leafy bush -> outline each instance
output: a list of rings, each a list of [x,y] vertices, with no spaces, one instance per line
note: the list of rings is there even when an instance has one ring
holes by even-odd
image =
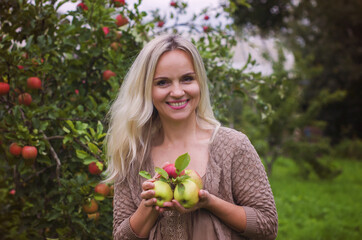
[[[339,143],[333,147],[333,156],[340,158],[346,158],[351,159],[362,160],[362,140],[360,139],[344,139]]]

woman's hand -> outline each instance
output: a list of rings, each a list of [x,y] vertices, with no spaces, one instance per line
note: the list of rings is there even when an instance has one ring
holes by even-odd
[[[177,211],[180,213],[188,213],[196,210],[202,208],[208,208],[208,205],[209,207],[211,200],[212,202],[213,195],[211,194],[206,190],[199,190],[199,201],[196,205],[191,208],[184,208],[177,200],[173,199],[172,202],[170,202],[164,203],[164,206]]]

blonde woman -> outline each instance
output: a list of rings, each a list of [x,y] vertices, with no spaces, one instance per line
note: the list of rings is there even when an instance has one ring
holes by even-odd
[[[128,73],[117,97],[110,110],[110,124],[106,141],[109,160],[107,172],[109,176],[107,180],[115,182],[114,210],[114,227],[113,234],[115,239],[262,239],[276,239],[278,219],[272,192],[262,164],[257,153],[246,136],[240,132],[224,127],[215,119],[210,104],[207,78],[202,60],[195,46],[190,42],[178,35],[159,36],[147,44],[139,54]],[[161,167],[166,163],[187,152],[192,156],[189,168],[196,170],[201,176],[204,182],[204,189],[199,191],[200,202],[192,209],[185,209],[175,200],[164,203],[163,208],[156,205],[153,179],[145,181],[138,173],[142,169],[154,174],[155,166]]]

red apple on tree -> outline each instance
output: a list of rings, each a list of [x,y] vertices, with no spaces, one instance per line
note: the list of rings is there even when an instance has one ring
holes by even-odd
[[[107,27],[102,27],[102,31],[103,30],[105,36],[107,36],[109,33],[109,28]]]
[[[97,202],[93,199],[89,200],[91,201],[86,202],[83,206],[83,211],[86,213],[93,213],[97,211],[98,210],[98,206]]]
[[[177,6],[177,3],[175,1],[171,1],[170,4],[170,6],[175,7]]]
[[[85,11],[89,10],[88,9],[87,5],[82,2],[80,3],[76,6],[84,10]]]
[[[36,159],[37,155],[37,148],[33,146],[24,146],[21,153],[23,158],[27,160],[32,160]]]
[[[203,26],[203,30],[204,32],[208,32],[209,31],[209,27],[207,26]]]
[[[17,144],[18,143],[12,143],[9,147],[9,151],[12,155],[16,156],[20,156],[20,155],[22,151],[22,147]]]
[[[116,25],[120,27],[125,25],[129,22],[127,18],[120,14],[116,17]]]
[[[111,45],[110,45],[113,50],[116,51],[121,48],[121,44],[117,42],[112,42]]]
[[[9,92],[10,88],[10,85],[8,83],[0,82],[0,95],[5,95]]]
[[[14,195],[15,195],[16,191],[15,189],[11,189],[9,192],[9,194]]]
[[[209,16],[207,15],[205,15],[204,18],[204,20],[209,20]]]
[[[38,77],[29,77],[27,80],[27,87],[31,89],[41,89],[42,82],[41,81]]]
[[[23,70],[24,68],[24,66],[20,65],[17,66],[19,70]]]
[[[116,76],[116,75],[113,71],[109,70],[105,70],[103,73],[103,78],[104,80],[108,80],[110,78],[114,76]]]
[[[108,185],[103,183],[99,183],[101,184],[96,185],[95,190],[95,192],[104,196],[106,196],[110,193],[110,189]]]
[[[94,175],[98,175],[102,172],[103,168],[103,163],[99,162],[92,162],[88,165],[88,169],[90,173]]]
[[[159,21],[157,25],[157,26],[161,28],[162,26],[163,28],[164,22],[165,21]]]
[[[125,5],[125,0],[113,0],[115,7],[120,7]]]
[[[29,106],[31,104],[32,100],[32,98],[30,94],[28,93],[23,93],[19,95],[18,98],[19,103],[24,105]]]
[[[87,214],[88,218],[89,219],[93,219],[91,220],[97,221],[99,219],[100,215],[100,213],[98,212],[94,212],[96,213],[91,213]]]

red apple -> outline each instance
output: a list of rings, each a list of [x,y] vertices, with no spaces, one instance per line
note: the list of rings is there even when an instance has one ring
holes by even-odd
[[[9,147],[9,151],[12,155],[16,156],[20,156],[20,155],[22,151],[22,147],[17,144],[18,143],[12,143]]]
[[[119,40],[122,36],[122,32],[116,32],[116,39]]]
[[[9,192],[9,194],[14,195],[15,195],[16,191],[15,189],[11,189]]]
[[[19,70],[23,70],[24,68],[24,66],[20,65],[17,66]]]
[[[115,7],[120,7],[125,5],[125,0],[113,0]]]
[[[209,31],[209,27],[207,26],[203,26],[203,30],[204,32],[208,32]]]
[[[82,2],[83,3],[80,3],[76,6],[79,7],[85,11],[89,10],[88,9],[87,5]]]
[[[20,94],[18,97],[18,99],[19,103],[24,105],[29,106],[31,104],[32,100],[32,98],[30,94],[28,93],[22,93],[24,94]]]
[[[107,36],[109,33],[109,28],[107,27],[102,27],[102,31],[103,30],[105,36]]]
[[[120,14],[116,17],[116,25],[120,27],[125,25],[129,22],[127,18]]]
[[[41,81],[38,77],[29,77],[27,80],[27,87],[31,89],[41,89],[42,82]]]
[[[0,82],[0,95],[5,95],[9,92],[10,88],[10,85],[8,83]]]
[[[164,22],[165,21],[159,21],[157,25],[157,26],[161,28],[162,26],[163,28]]]
[[[116,74],[110,70],[105,70],[103,73],[103,78],[104,80],[108,80],[110,78],[114,76],[116,76]]]
[[[110,45],[113,50],[116,51],[121,48],[121,44],[117,42],[112,42],[111,45]]]
[[[83,207],[83,211],[86,213],[93,213],[97,211],[98,210],[98,206],[97,202],[93,199],[91,199],[91,201],[84,204]]]
[[[37,155],[37,148],[33,146],[24,146],[21,153],[23,158],[27,160],[32,160],[36,159]]]
[[[204,18],[204,20],[209,20],[209,16],[207,15],[205,15]]]
[[[170,4],[170,6],[175,7],[177,6],[177,3],[175,1],[171,1]]]
[[[167,165],[162,168],[168,173],[169,177],[174,178],[176,178],[178,176],[176,172],[176,168],[174,164],[172,163],[171,163]],[[184,174],[184,170],[183,172],[179,175],[183,175]]]
[[[95,192],[104,196],[106,196],[110,193],[110,189],[108,185],[103,183],[99,183],[101,184],[96,185],[95,190]]]
[[[103,164],[100,162],[97,163],[101,165],[101,169],[100,166],[99,168],[96,162],[93,162],[89,164],[88,167],[89,172],[94,175],[98,175],[102,172],[103,168]]]
[[[87,214],[88,218],[93,220],[96,221],[99,219],[100,213],[98,212],[94,212],[96,213],[91,213]]]

